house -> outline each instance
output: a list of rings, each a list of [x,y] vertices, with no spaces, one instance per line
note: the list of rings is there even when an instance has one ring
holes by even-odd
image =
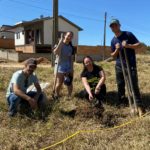
[[[15,48],[14,41],[14,32],[13,28],[12,30],[13,26],[7,25],[2,25],[0,28],[0,49],[14,49]]]
[[[15,48],[17,52],[30,53],[40,53],[49,52],[51,51],[52,43],[53,22],[53,17],[43,17],[28,21],[23,21],[18,23],[14,26],[15,32]],[[60,36],[62,32],[71,31],[74,33],[73,44],[75,46],[79,45],[78,44],[78,34],[82,29],[78,26],[70,21],[64,17],[63,16],[59,16],[58,20],[59,26],[59,31],[58,36]]]
[[[14,31],[12,29],[13,26],[7,25],[2,25],[0,28],[0,38],[7,39],[14,39]]]

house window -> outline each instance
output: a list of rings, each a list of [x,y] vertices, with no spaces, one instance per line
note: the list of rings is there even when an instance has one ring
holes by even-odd
[[[16,34],[16,39],[20,39],[20,32],[19,32],[17,33]]]

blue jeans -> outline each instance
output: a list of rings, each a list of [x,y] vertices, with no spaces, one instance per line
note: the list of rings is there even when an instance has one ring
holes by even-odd
[[[12,94],[11,93],[7,99],[9,107],[9,113],[8,111],[9,116],[13,116],[17,113],[18,109],[18,105],[19,106],[21,110],[23,108],[27,109],[28,113],[31,113],[32,111],[31,107],[30,106],[29,102],[21,98],[13,93]],[[45,104],[43,100],[43,94],[41,94],[38,99],[37,105],[38,103],[38,109],[39,107],[40,111],[44,111],[45,109]],[[38,93],[34,92],[30,91],[32,92],[27,93],[27,95],[33,98],[34,98],[34,96]]]

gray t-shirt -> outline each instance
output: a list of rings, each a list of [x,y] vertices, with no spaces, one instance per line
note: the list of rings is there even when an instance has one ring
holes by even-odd
[[[26,93],[28,87],[33,84],[39,83],[39,82],[36,75],[34,74],[36,73],[31,74],[27,79],[26,77],[22,70],[19,70],[17,71],[13,74],[11,79],[7,90],[6,97],[8,97],[12,92],[13,94],[13,84],[16,84],[21,88],[19,89],[25,93]]]
[[[60,56],[56,55],[55,66],[56,69],[58,64],[58,72],[63,73],[72,72],[72,61],[73,49],[71,45],[69,44],[67,44],[63,43],[61,50],[61,54]],[[58,63],[59,60],[59,65]]]

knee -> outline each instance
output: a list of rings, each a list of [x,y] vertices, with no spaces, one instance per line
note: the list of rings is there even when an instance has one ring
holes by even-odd
[[[9,105],[11,103],[15,103],[19,101],[21,98],[18,96],[14,94],[13,94],[9,96],[8,99]]]

